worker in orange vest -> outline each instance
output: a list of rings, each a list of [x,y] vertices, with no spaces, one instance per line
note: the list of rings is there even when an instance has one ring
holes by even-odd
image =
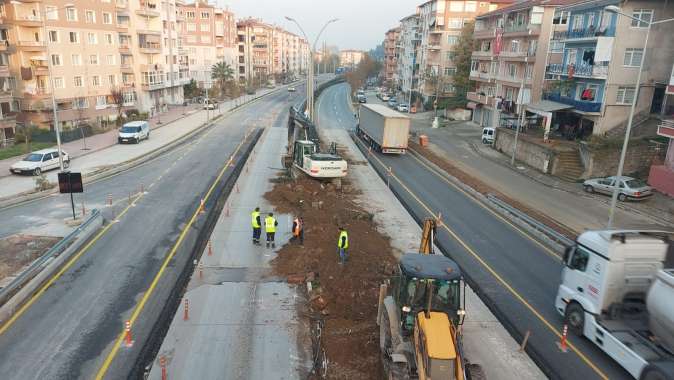
[[[299,239],[300,245],[303,245],[304,237],[304,227],[303,218],[296,216],[294,220],[293,221],[292,230],[292,234],[291,241],[295,241]]]

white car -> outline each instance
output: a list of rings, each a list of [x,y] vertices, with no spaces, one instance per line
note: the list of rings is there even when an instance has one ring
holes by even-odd
[[[287,88],[288,92],[295,92],[296,90],[296,88],[292,86]]]
[[[50,148],[30,153],[21,160],[10,166],[10,172],[14,174],[30,174],[38,176],[43,172],[60,167],[58,150],[54,148]],[[70,161],[69,155],[65,152],[62,151],[64,164],[64,168],[69,167]]]
[[[204,102],[203,107],[204,110],[215,110],[217,107],[218,109],[218,103],[215,101],[209,99]]]
[[[129,122],[123,125],[119,131],[118,138],[118,143],[122,144],[127,142],[139,144],[140,140],[149,139],[150,135],[150,129],[148,121],[132,121],[134,122]]]
[[[409,112],[409,108],[407,104],[399,104],[397,107],[397,111],[402,112]]]
[[[382,94],[381,99],[382,101],[387,102],[388,102],[390,98],[389,95],[385,94]]]

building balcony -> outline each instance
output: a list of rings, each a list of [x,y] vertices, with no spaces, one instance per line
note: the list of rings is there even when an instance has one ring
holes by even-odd
[[[511,25],[506,27],[504,31],[504,37],[528,36],[526,35],[536,36],[540,34],[540,25],[530,24],[524,24],[520,25]]]
[[[5,129],[9,128],[10,129],[14,129],[16,126],[16,115],[2,115],[4,116],[0,116],[0,129]]]
[[[493,58],[494,56],[492,51],[491,50],[485,51],[479,50],[481,51],[473,51],[471,55],[472,57],[479,58]]]
[[[0,89],[0,102],[9,102],[13,100],[15,93],[13,89],[9,89],[5,90],[1,88]]]
[[[439,51],[441,48],[441,46],[439,42],[431,42],[427,45],[427,49],[434,51]]]
[[[471,71],[469,76],[470,80],[480,81],[485,82],[493,82],[494,80],[494,75],[493,75],[488,72],[475,71]]]
[[[120,23],[118,22],[116,26],[117,30],[125,32],[126,31],[128,31],[129,25],[129,23],[128,22],[124,23]]]
[[[508,75],[498,75],[495,79],[501,82],[506,82],[512,85],[516,85],[517,87],[521,86],[523,78],[510,76]],[[532,81],[530,78],[526,78],[528,79],[524,79],[524,84],[527,85],[531,85]]]
[[[659,126],[658,127],[657,134],[660,136],[667,137],[671,139],[674,139],[674,120],[663,120]]]
[[[15,44],[20,50],[27,51],[44,51],[46,47],[45,42],[43,41],[19,41]]]
[[[30,99],[35,100],[44,99],[48,98],[51,94],[51,92],[46,88],[37,88],[32,92],[24,92],[23,96],[24,96],[25,99]]]
[[[10,42],[7,40],[0,40],[0,52],[3,52],[8,50],[10,46]],[[3,23],[1,22],[0,22],[1,25]]]
[[[140,16],[152,18],[161,16],[160,15],[160,11],[156,8],[140,8],[135,11],[135,14]]]
[[[36,64],[32,64],[31,66],[33,71],[34,76],[48,76],[49,74],[49,69],[48,64],[46,61],[42,61],[43,63]]]
[[[129,73],[133,74],[134,72],[132,64],[128,63],[124,63],[120,64],[121,73]]]
[[[146,72],[163,71],[165,67],[161,64],[141,64],[140,67],[140,71],[142,72]]]
[[[39,15],[34,15],[16,15],[14,23],[21,26],[30,27],[42,27],[43,18]]]
[[[467,92],[467,99],[476,103],[480,104],[494,107],[495,103],[494,102],[494,98],[493,96],[489,96],[485,94],[476,92]]]
[[[488,28],[490,29],[475,30],[474,33],[474,39],[491,39],[496,37],[496,32],[495,28]]]
[[[507,61],[520,61],[533,62],[535,59],[536,51],[519,51],[515,52],[507,51],[500,51],[500,57]]]
[[[147,43],[139,45],[139,50],[141,53],[148,54],[157,54],[161,53],[161,44],[159,43]]]
[[[116,0],[115,6],[119,9],[126,9],[128,6],[128,1],[126,0]]]
[[[160,83],[141,83],[141,88],[146,91],[150,91],[157,90],[164,88],[164,83],[162,82],[158,82]]]
[[[4,65],[0,65],[0,77],[4,77],[6,78],[11,76],[10,74],[9,67],[10,66]]]
[[[546,69],[546,73],[550,74],[566,76],[587,78],[606,79],[608,74],[608,65],[577,65],[555,64],[549,64]]]
[[[582,40],[595,39],[598,37],[615,37],[615,29],[611,28],[604,30],[598,30],[595,28],[580,28],[576,29],[561,31],[555,31],[553,34],[553,40],[571,40],[578,39]]]
[[[176,21],[180,22],[185,21],[185,17],[184,14],[178,13],[176,13]]]
[[[569,97],[561,96],[560,94],[552,93],[544,94],[544,99],[553,101],[573,106],[575,110],[582,112],[595,113],[600,112],[602,104],[601,102],[595,102],[589,101],[579,100]]]
[[[118,48],[120,53],[125,54],[131,54],[130,45],[128,44],[120,44]]]

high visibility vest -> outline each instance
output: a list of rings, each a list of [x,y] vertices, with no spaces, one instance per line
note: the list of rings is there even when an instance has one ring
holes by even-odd
[[[270,216],[269,216],[265,218],[265,228],[266,232],[270,233],[275,232],[275,224],[276,222],[274,218]]]
[[[300,220],[298,219],[300,218],[296,218],[294,221],[295,225],[295,228],[293,232],[293,235],[297,237],[298,236],[299,236],[302,229],[302,225]]]
[[[261,227],[258,222],[258,217],[260,216],[260,212],[258,211],[253,211],[251,215],[252,219],[252,227],[255,228],[259,228]]]
[[[348,249],[349,246],[348,235],[346,231],[341,231],[339,236],[338,243],[338,247],[341,248]],[[342,238],[344,238],[344,242],[342,245]]]

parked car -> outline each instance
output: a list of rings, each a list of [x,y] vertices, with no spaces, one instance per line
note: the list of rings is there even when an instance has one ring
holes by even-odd
[[[388,101],[388,106],[392,108],[396,108],[397,104],[397,100],[395,98],[391,97]]]
[[[361,103],[367,103],[367,99],[365,95],[363,94],[358,94],[357,97],[358,102]]]
[[[149,139],[150,133],[150,129],[148,121],[134,121],[132,122],[125,123],[119,131],[118,138],[118,143],[138,143],[144,139]]]
[[[288,92],[295,92],[296,90],[297,89],[293,86],[288,87]]]
[[[390,98],[389,95],[385,94],[382,94],[380,98],[381,100],[385,102],[389,101]]]
[[[407,104],[400,104],[397,106],[397,110],[400,112],[409,112],[409,108]]]
[[[203,109],[206,110],[214,110],[218,108],[218,102],[211,99],[208,99],[204,101],[203,105]]]
[[[614,176],[609,176],[611,177],[589,179],[583,182],[583,186],[584,190],[589,193],[600,193],[612,195],[616,187],[616,182],[619,189],[618,198],[621,201],[625,201],[628,199],[640,200],[652,196],[653,194],[652,188],[646,184],[644,180],[636,179],[631,177],[623,176],[616,181],[618,177]]]
[[[482,143],[485,144],[493,144],[495,137],[495,128],[493,127],[484,127],[482,131]]]
[[[58,150],[54,148],[50,148],[33,152],[24,157],[22,160],[15,163],[10,166],[10,172],[14,174],[30,174],[38,176],[43,172],[60,167],[59,156]],[[64,168],[70,167],[70,157],[66,152],[62,151]]]

